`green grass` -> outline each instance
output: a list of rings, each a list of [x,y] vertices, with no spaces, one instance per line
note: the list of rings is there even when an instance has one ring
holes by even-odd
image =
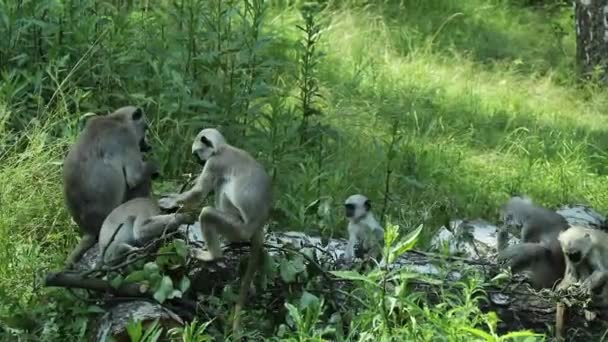
[[[56,40],[44,41],[49,55],[38,63],[18,59],[21,50],[33,52],[31,32],[24,29],[11,46],[0,46],[11,68],[1,68],[3,80],[0,84],[0,180],[0,290],[0,315],[9,317],[18,303],[45,321],[44,336],[51,339],[82,326],[67,327],[48,312],[68,312],[64,297],[55,298],[39,284],[44,272],[59,267],[70,249],[76,244],[77,235],[62,202],[60,168],[57,164],[76,135],[78,116],[89,110],[108,110],[128,102],[143,103],[154,120],[155,156],[162,161],[167,176],[198,170],[188,158],[190,139],[203,125],[223,124],[232,142],[256,154],[269,168],[276,170],[277,207],[284,213],[276,229],[318,231],[325,235],[345,236],[340,204],[349,195],[358,191],[370,197],[378,213],[382,209],[386,189],[387,149],[395,125],[401,138],[395,147],[386,214],[405,231],[425,223],[424,242],[443,221],[442,206],[454,218],[483,217],[496,222],[498,206],[513,192],[525,193],[549,207],[572,202],[589,204],[601,212],[608,211],[607,173],[608,120],[604,113],[608,100],[607,92],[590,84],[577,83],[574,69],[574,35],[570,9],[526,7],[513,0],[446,0],[362,1],[339,1],[316,16],[324,31],[317,49],[324,53],[315,74],[323,97],[317,104],[322,112],[321,121],[331,126],[338,139],[324,139],[324,159],[319,173],[315,152],[296,149],[294,123],[299,121],[297,48],[302,20],[297,8],[281,4],[271,7],[263,20],[262,34],[272,37],[271,42],[257,52],[262,59],[275,63],[269,70],[260,67],[273,90],[264,97],[250,95],[251,102],[261,106],[249,112],[257,129],[244,138],[231,128],[244,113],[232,105],[239,102],[239,91],[229,87],[228,79],[211,58],[200,60],[198,74],[188,67],[189,39],[197,40],[199,55],[212,45],[214,39],[200,19],[197,33],[179,31],[170,11],[145,21],[138,13],[113,17],[117,28],[95,42],[95,23],[72,21],[72,46],[64,51]],[[440,332],[465,339],[444,311],[417,311],[421,323],[403,328],[402,336],[423,336]],[[320,221],[302,209],[318,198],[315,178],[321,173],[321,196],[329,201],[332,210]],[[32,17],[39,19],[41,8],[28,7]],[[369,316],[358,323],[372,331]],[[237,35],[228,37],[238,43],[243,38]],[[40,309],[39,302],[56,304]],[[554,29],[561,25],[565,36]],[[75,67],[81,58],[84,66]]]

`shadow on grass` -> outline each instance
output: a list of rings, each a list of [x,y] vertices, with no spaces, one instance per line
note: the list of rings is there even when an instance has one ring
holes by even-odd
[[[370,6],[370,10],[381,15],[390,29],[391,40],[399,53],[407,54],[419,48],[421,44],[432,41],[434,51],[451,57],[455,51],[468,56],[479,63],[486,64],[497,61],[513,62],[517,61],[522,63],[517,67],[524,72],[542,73],[554,68],[567,67],[571,64],[574,52],[574,36],[566,10],[560,9],[549,11],[528,9],[510,5],[504,1],[493,0],[489,1],[433,0],[391,0]]]

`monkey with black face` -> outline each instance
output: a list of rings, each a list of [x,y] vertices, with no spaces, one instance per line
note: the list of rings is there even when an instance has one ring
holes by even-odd
[[[104,221],[100,231],[99,238],[100,261],[104,264],[112,265],[120,262],[127,253],[138,249],[164,232],[176,230],[181,224],[192,222],[189,216],[181,213],[162,215],[157,201],[154,197],[151,190],[152,180],[159,175],[155,168],[152,174],[141,184],[135,197],[113,209]]]
[[[601,280],[600,275],[604,273],[608,272],[608,233],[595,229],[579,226],[572,226],[567,230],[560,233],[558,239],[565,257],[566,262],[566,266],[564,278],[560,283],[558,288],[563,289],[567,288],[573,284],[581,282],[586,287],[592,289],[597,286],[595,283]],[[593,278],[591,274],[595,274]]]
[[[344,257],[346,261],[351,262],[355,254],[355,246],[358,242],[362,242],[363,249],[371,252],[373,256],[378,256],[381,252],[381,248],[384,243],[384,230],[377,221],[371,211],[371,201],[366,197],[360,194],[354,194],[347,198],[344,205],[345,209],[345,215],[349,222],[348,227],[349,238]]]
[[[133,106],[125,106],[110,114],[92,117],[88,119],[82,132],[68,153],[63,164],[63,182],[65,202],[69,212],[83,234],[80,242],[67,258],[67,267],[77,262],[86,251],[96,243],[103,221],[112,210],[126,201],[137,196],[141,191],[140,186],[151,173],[148,169],[157,167],[153,161],[144,161],[142,153],[151,149],[146,140],[147,121],[143,109]]]
[[[498,259],[502,261],[508,261],[511,268],[514,272],[525,271],[531,275],[530,279],[533,287],[537,289],[551,287],[564,276],[565,262],[557,237],[561,231],[568,229],[569,225],[565,218],[555,212],[534,203],[527,197],[514,196],[505,204],[501,208],[501,212],[505,226],[498,233]],[[506,229],[512,225],[521,227],[521,243],[507,248],[508,235]]]
[[[242,279],[239,296],[235,309],[233,328],[235,332],[239,329],[240,312],[244,304],[254,274],[262,262],[264,238],[263,227],[268,220],[273,200],[271,179],[264,167],[247,152],[229,144],[218,130],[207,128],[198,133],[192,145],[192,154],[205,166],[191,189],[180,194],[176,194],[160,199],[159,203],[162,208],[169,209],[191,202],[205,199],[212,190],[215,195],[215,207],[207,206],[201,209],[199,219],[203,235],[208,251],[200,254],[201,260],[211,260],[223,257],[218,235],[221,235],[231,242],[251,241],[251,255],[245,274]]]

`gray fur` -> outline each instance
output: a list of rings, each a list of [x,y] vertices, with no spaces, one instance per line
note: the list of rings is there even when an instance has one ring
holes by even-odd
[[[231,242],[251,241],[251,254],[245,275],[241,278],[241,286],[233,323],[233,332],[239,331],[239,315],[245,301],[254,273],[261,266],[264,238],[263,226],[268,221],[273,200],[271,179],[264,167],[247,152],[228,144],[220,132],[215,129],[204,129],[197,134],[192,145],[192,154],[204,165],[202,172],[191,189],[181,194],[175,194],[160,200],[161,207],[168,209],[197,200],[204,200],[212,190],[215,195],[215,207],[209,206],[202,208],[199,219],[203,235],[208,251],[199,255],[202,260],[211,260],[223,257],[219,241],[219,234]]]
[[[158,172],[158,166],[153,162],[144,162],[142,152],[150,149],[145,139],[146,132],[148,125],[142,109],[132,106],[120,108],[111,114],[92,117],[88,119],[82,132],[64,160],[63,173],[64,196],[67,209],[83,234],[80,242],[67,258],[68,267],[77,261],[97,240],[99,231],[105,218],[115,207],[147,190],[140,188],[153,174]]]
[[[505,225],[498,235],[498,243],[499,249],[498,260],[507,261],[514,272],[525,271],[531,275],[530,279],[533,287],[537,289],[551,287],[564,276],[565,264],[564,257],[557,239],[560,232],[568,229],[569,225],[565,218],[551,210],[532,202],[530,198],[526,197],[515,196],[500,208]],[[521,243],[513,246],[507,247],[505,230],[514,225],[521,228]]]

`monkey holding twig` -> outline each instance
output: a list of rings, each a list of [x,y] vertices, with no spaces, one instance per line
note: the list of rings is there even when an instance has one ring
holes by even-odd
[[[563,279],[559,284],[558,289],[566,289],[572,285],[578,283],[582,285],[590,293],[598,294],[606,292],[606,282],[608,275],[608,233],[601,230],[574,225],[567,230],[560,233],[558,239],[564,255],[566,263],[565,273]],[[606,300],[605,295],[601,296]]]
[[[569,225],[565,218],[553,211],[534,203],[528,197],[514,196],[501,207],[501,214],[505,225],[498,233],[498,260],[507,261],[514,272],[524,270],[529,273],[532,286],[537,289],[551,287],[564,276],[565,264],[564,257],[557,239],[559,233],[567,229]],[[521,243],[507,247],[506,239],[508,239],[507,228],[513,225],[521,228]]]
[[[345,211],[345,215],[348,221],[348,228],[349,237],[345,252],[344,257],[347,262],[352,262],[355,255],[355,247],[360,241],[364,250],[368,251],[375,257],[379,256],[384,242],[384,230],[377,221],[371,211],[371,202],[366,196],[359,194],[354,194],[347,198],[344,205]]]
[[[268,220],[273,199],[271,179],[262,165],[247,152],[229,144],[217,129],[206,128],[198,133],[192,145],[192,154],[203,166],[202,172],[191,189],[180,194],[173,194],[159,200],[160,208],[169,209],[198,200],[202,201],[213,190],[215,198],[215,207],[207,206],[202,208],[199,219],[205,243],[208,251],[199,254],[201,260],[212,260],[223,257],[218,234],[233,242],[251,241],[251,255],[245,274],[242,279],[239,296],[235,309],[235,317],[233,323],[233,332],[239,331],[240,316],[253,276],[262,262],[264,238],[263,227]]]
[[[141,192],[139,188],[146,177],[146,171],[154,162],[144,161],[142,153],[151,149],[146,140],[147,122],[143,109],[133,106],[125,106],[110,114],[97,116],[88,119],[82,132],[66,156],[63,166],[63,182],[65,203],[71,216],[77,224],[82,234],[81,240],[68,257],[66,263],[69,267],[78,261],[87,250],[95,244],[103,221],[112,210],[126,201],[137,196]]]

